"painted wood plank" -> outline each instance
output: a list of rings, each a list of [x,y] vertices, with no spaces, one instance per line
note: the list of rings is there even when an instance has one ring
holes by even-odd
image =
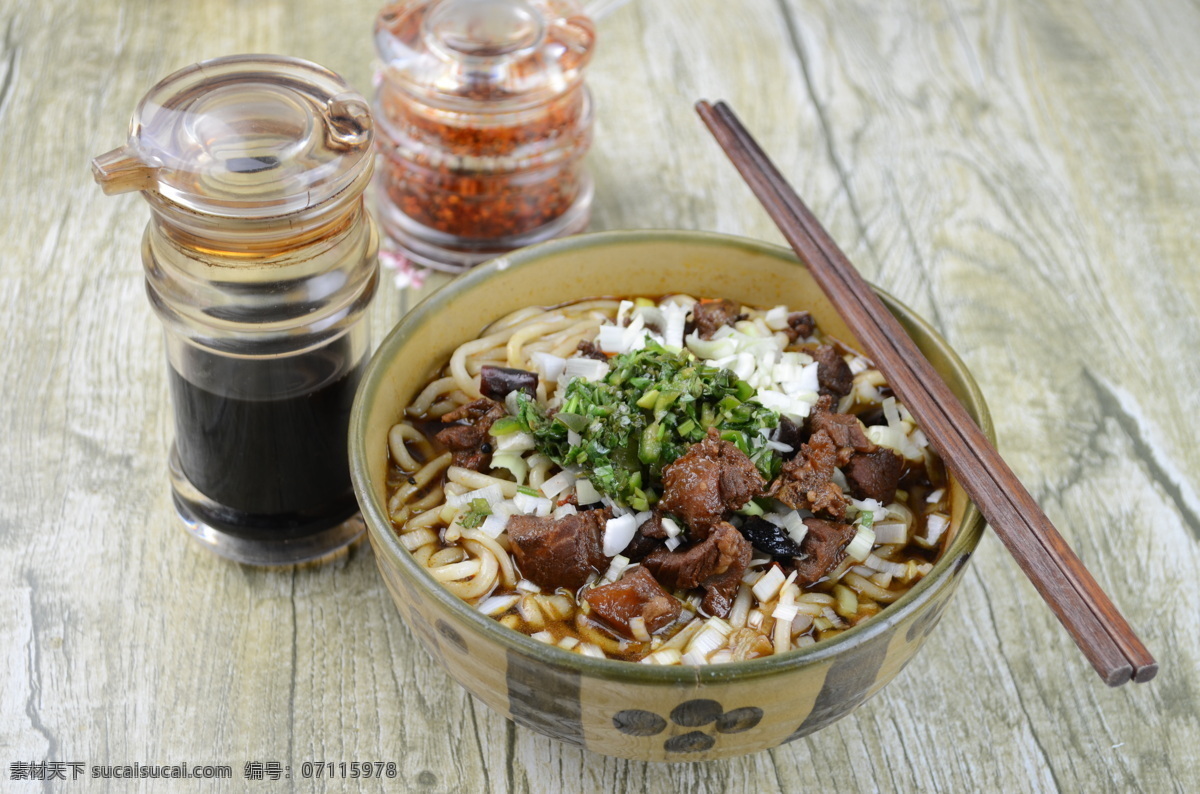
[[[1200,11],[1194,4],[951,2],[856,3],[762,0],[728,3],[642,0],[605,19],[589,82],[597,100],[595,228],[701,228],[782,240],[692,115],[692,100],[728,98],[866,274],[931,319],[968,361],[992,405],[1004,453],[1159,656],[1163,673],[1149,686],[1107,690],[1097,681],[995,540],[988,537],[928,649],[880,695],[834,727],[769,753],[706,765],[635,764],[581,752],[512,725],[474,701],[431,664],[391,605],[365,547],[326,567],[264,572],[224,563],[187,543],[174,524],[163,463],[172,433],[159,326],[145,301],[137,246],[148,213],[137,197],[104,198],[89,178],[87,159],[120,143],[133,105],[157,78],[201,58],[249,50],[298,54],[329,66],[369,93],[372,71],[369,29],[377,4],[215,0],[201,4],[0,2],[0,267],[1,367],[0,565],[0,635],[7,673],[0,694],[0,761],[51,759],[106,763],[231,763],[236,779],[213,790],[241,791],[246,760],[290,764],[297,790],[342,790],[343,785],[295,780],[303,761],[397,760],[403,789],[438,791],[679,790],[1186,790],[1200,772],[1200,639],[1190,595],[1200,572],[1200,457],[1188,419],[1199,412],[1200,278],[1196,278],[1200,92],[1193,58],[1200,41]],[[381,289],[372,321],[378,339],[439,277],[421,292]]]

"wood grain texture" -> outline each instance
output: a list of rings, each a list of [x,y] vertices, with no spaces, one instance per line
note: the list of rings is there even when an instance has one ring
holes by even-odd
[[[136,195],[105,199],[89,177],[88,158],[120,143],[135,102],[162,75],[202,58],[245,51],[293,53],[327,65],[370,92],[373,3],[99,0],[0,0],[0,296],[3,454],[0,458],[0,778],[14,761],[231,764],[235,779],[222,784],[93,783],[78,790],[383,790],[377,783],[246,783],[245,761],[311,761],[396,760],[403,790],[512,792],[576,790],[1189,791],[1200,776],[1200,638],[1194,595],[1200,575],[1200,455],[1193,418],[1200,413],[1200,275],[1200,72],[1200,6],[1185,2],[861,2],[640,0],[604,20],[589,81],[599,108],[591,164],[598,188],[593,228],[693,227],[782,241],[691,111],[695,98],[727,98],[864,274],[928,317],[963,355],[992,406],[1003,454],[1162,662],[1155,682],[1110,691],[1100,683],[994,538],[986,536],[960,592],[925,651],[881,694],[835,726],[771,752],[713,764],[641,765],[589,754],[513,726],[478,704],[430,664],[390,603],[365,547],[325,567],[266,572],[224,563],[186,541],[173,521],[164,462],[172,431],[159,326],[145,300],[137,245],[148,214]],[[419,295],[387,288],[373,307],[377,339]]]

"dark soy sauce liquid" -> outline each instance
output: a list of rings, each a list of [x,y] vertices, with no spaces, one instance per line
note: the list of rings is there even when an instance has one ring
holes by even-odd
[[[192,351],[187,363],[190,380],[169,366],[171,393],[176,415],[176,444],[183,473],[212,503],[199,504],[175,494],[207,524],[244,538],[277,540],[302,537],[338,525],[358,510],[349,478],[347,432],[353,398],[365,364],[365,355],[350,363],[351,346],[342,339],[320,350],[280,359],[239,359]]]

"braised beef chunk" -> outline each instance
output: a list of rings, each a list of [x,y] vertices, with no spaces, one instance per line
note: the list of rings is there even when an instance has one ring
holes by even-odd
[[[820,394],[832,396],[836,400],[850,393],[853,384],[853,375],[848,365],[842,357],[831,345],[821,345],[812,353],[812,357],[818,362],[817,374]]]
[[[859,421],[854,415],[831,412],[832,399],[828,394],[820,397],[810,416],[810,427],[813,432],[825,431],[838,449],[838,466],[844,466],[856,452],[872,452],[876,445],[868,439]]]
[[[716,541],[722,559],[730,559],[729,565],[723,573],[717,573],[700,583],[706,592],[701,603],[702,610],[710,616],[727,617],[737,594],[742,577],[752,557],[752,545],[731,525],[723,523],[710,536]]]
[[[602,550],[602,533],[606,522],[611,516],[611,511],[604,509],[584,511],[557,519],[521,515],[509,517],[506,528],[516,563],[523,576],[548,591],[561,587],[574,591],[583,585],[591,573],[604,570],[609,562]]]
[[[639,561],[662,545],[662,541],[668,537],[666,530],[662,526],[662,515],[657,510],[639,526],[632,540],[621,553],[629,559],[635,561]]]
[[[902,458],[892,450],[882,447],[878,447],[870,452],[854,454],[843,470],[851,493],[858,499],[870,498],[885,504],[894,501],[896,491],[904,469]]]
[[[672,551],[665,548],[657,550],[644,559],[643,563],[654,575],[658,580],[671,589],[686,589],[698,586],[704,580],[715,573],[720,561],[720,555],[714,539],[710,537],[701,542]]]
[[[682,609],[682,604],[665,590],[644,567],[639,566],[623,575],[617,582],[596,587],[586,592],[583,597],[591,607],[591,614],[627,638],[636,639],[630,630],[629,621],[638,616],[643,618],[647,632],[653,634],[668,626],[677,619]]]
[[[490,399],[482,398],[462,406],[442,416],[443,423],[460,422],[437,432],[435,439],[453,453],[453,465],[480,471],[486,470],[492,450],[489,429],[494,422],[506,414],[504,407]]]
[[[607,361],[608,357],[591,342],[587,340],[581,340],[577,348],[577,351],[581,357],[602,361]]]
[[[485,397],[502,400],[512,391],[523,391],[532,396],[536,396],[536,390],[538,383],[538,374],[526,370],[488,365],[484,365],[480,371],[481,380],[480,385],[481,392]]]
[[[672,552],[662,548],[648,556],[643,563],[664,586],[673,589],[687,589],[699,586],[706,590],[702,606],[709,615],[726,616],[737,591],[738,584],[752,556],[752,546],[735,527],[725,522],[715,524],[706,540]]]
[[[694,539],[703,539],[712,526],[743,506],[753,497],[762,494],[764,482],[752,461],[732,443],[721,440],[715,428],[710,428],[704,440],[691,446],[684,454],[662,471],[663,495],[659,506],[661,510],[683,518]]]
[[[505,414],[503,406],[493,400],[482,398],[461,406],[449,412],[442,417],[442,422],[446,423],[464,421],[472,425],[479,425],[483,423],[489,428],[494,421]]]
[[[702,300],[692,305],[692,321],[701,338],[708,339],[721,327],[727,325],[731,326],[740,319],[745,319],[745,315],[739,313],[739,306],[733,302],[725,299],[717,300]]]
[[[647,557],[644,564],[664,586],[674,589],[687,589],[699,586],[712,576],[724,573],[736,564],[742,553],[742,548],[751,549],[750,543],[728,522],[719,522],[705,540],[674,551],[660,550]]]
[[[760,517],[750,517],[745,520],[741,527],[741,532],[751,543],[754,547],[775,557],[793,557],[801,555],[801,550],[785,529]]]
[[[762,494],[766,483],[753,462],[732,443],[721,441],[729,448],[724,451],[719,462],[722,467],[719,483],[720,493],[728,511],[732,512],[744,506],[753,498]]]
[[[838,450],[827,432],[822,430],[813,434],[807,443],[801,446],[800,453],[792,460],[784,463],[779,476],[772,484],[768,493],[794,509],[804,509],[825,517],[837,520],[843,519],[848,503],[840,488],[831,480],[836,467]]]
[[[788,338],[790,343],[794,343],[800,339],[804,339],[808,337],[812,334],[814,327],[814,322],[809,312],[803,311],[790,313],[786,318],[788,327],[784,331]]]
[[[845,557],[845,549],[857,532],[855,525],[826,521],[816,518],[805,518],[804,522],[808,531],[801,545],[801,550],[806,556],[795,561],[797,576],[795,583],[802,588],[814,584],[840,564]]]

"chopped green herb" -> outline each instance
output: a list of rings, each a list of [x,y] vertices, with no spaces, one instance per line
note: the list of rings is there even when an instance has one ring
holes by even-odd
[[[494,422],[489,429],[489,433],[493,436],[499,437],[520,431],[522,427],[521,423],[514,417],[507,416],[499,419]]]
[[[873,524],[873,511],[863,511],[859,513],[858,522],[863,528],[870,528]]]
[[[689,446],[704,439],[708,426],[720,427],[723,438],[737,444],[769,481],[778,473],[782,458],[767,446],[764,430],[778,426],[779,414],[752,400],[756,390],[729,371],[706,365],[685,351],[673,352],[649,339],[645,348],[613,358],[609,374],[602,381],[571,380],[563,396],[563,409],[550,416],[528,395],[519,395],[517,417],[523,430],[532,434],[540,451],[562,466],[589,466],[591,480],[598,490],[637,510],[645,510],[659,498],[654,491],[642,487],[685,452]],[[574,440],[567,431],[579,435]]]
[[[458,523],[465,528],[471,529],[477,527],[482,524],[486,517],[491,515],[492,511],[490,505],[485,498],[475,498],[470,503],[469,509],[459,517]]]
[[[542,494],[537,490],[527,486],[518,486],[517,491],[526,495],[534,497],[541,497]]]
[[[736,511],[739,515],[748,516],[761,516],[765,514],[764,508],[760,505],[758,501],[752,499],[748,502],[740,509]]]

